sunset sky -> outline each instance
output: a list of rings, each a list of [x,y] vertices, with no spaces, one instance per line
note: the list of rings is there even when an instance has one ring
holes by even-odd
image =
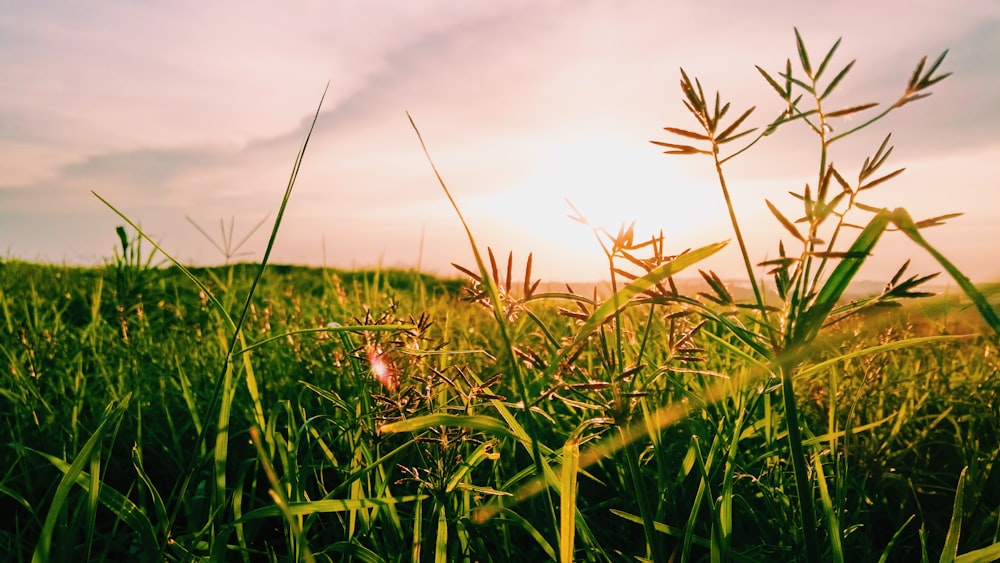
[[[781,110],[781,103],[753,67],[758,64],[776,75],[795,54],[794,27],[798,28],[816,61],[841,36],[835,67],[858,61],[830,102],[832,106],[896,101],[920,57],[950,51],[941,69],[954,75],[932,88],[933,96],[903,108],[878,125],[834,148],[833,160],[849,178],[890,131],[895,149],[886,170],[906,166],[906,173],[872,192],[865,204],[907,208],[916,219],[953,212],[966,214],[927,232],[927,238],[977,282],[1000,279],[1000,2],[976,0],[847,1],[834,3],[717,1],[300,2],[293,4],[245,2],[8,2],[0,26],[0,258],[91,265],[112,257],[121,220],[90,193],[96,192],[129,215],[180,262],[219,264],[226,259],[190,222],[220,239],[220,222],[233,222],[237,241],[266,216],[269,222],[242,247],[238,260],[259,260],[295,157],[326,84],[330,83],[271,261],[341,267],[412,267],[452,276],[451,261],[471,265],[471,253],[460,224],[436,180],[405,113],[412,115],[438,167],[480,242],[521,263],[533,251],[536,272],[548,280],[593,280],[605,274],[605,261],[589,229],[569,219],[567,198],[594,223],[610,227],[636,220],[636,235],[664,232],[668,251],[680,251],[733,237],[709,157],[665,156],[649,140],[668,140],[663,126],[697,128],[680,101],[679,68],[732,102],[734,114],[756,104],[750,125],[763,125]],[[778,238],[789,238],[766,209],[765,197],[795,218],[802,206],[786,193],[816,181],[815,138],[790,130],[765,139],[728,168],[730,186],[755,262],[775,256]],[[880,280],[911,256],[914,274],[939,270],[925,253],[896,232],[888,234],[864,276]],[[735,277],[741,272],[735,243],[702,266]]]

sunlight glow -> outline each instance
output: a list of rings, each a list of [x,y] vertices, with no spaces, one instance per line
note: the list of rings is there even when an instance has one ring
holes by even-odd
[[[613,233],[635,221],[636,238],[645,238],[663,231],[669,249],[680,251],[691,246],[714,242],[719,234],[712,234],[715,219],[720,217],[716,191],[696,183],[673,161],[640,140],[633,144],[591,138],[576,140],[568,139],[554,145],[541,166],[508,191],[475,198],[469,205],[471,214],[502,223],[532,239],[529,251],[549,248],[561,262],[554,277],[565,280],[584,280],[603,279],[607,273],[606,261],[593,235],[592,228],[602,228]],[[591,227],[572,221],[569,216],[575,215],[570,203],[583,215]]]
[[[629,145],[596,138],[567,142],[558,146],[551,154],[547,165],[523,188],[527,191],[548,192],[562,200],[569,200],[588,220],[592,226],[616,230],[620,224],[635,221],[645,229],[686,230],[697,223],[691,216],[682,224],[672,223],[682,216],[672,212],[681,206],[699,208],[711,204],[704,192],[682,188],[682,180],[673,173],[673,163],[664,157],[654,148],[641,141]],[[565,212],[570,210],[563,202]]]

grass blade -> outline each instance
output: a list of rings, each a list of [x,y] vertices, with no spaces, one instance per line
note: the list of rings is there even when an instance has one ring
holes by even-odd
[[[840,262],[823,285],[814,302],[802,315],[801,319],[793,326],[792,343],[799,345],[812,341],[847,288],[888,225],[890,218],[888,210],[881,210],[871,221],[859,235],[848,251],[850,256]]]
[[[625,286],[595,309],[591,315],[575,335],[572,346],[564,348],[563,354],[585,341],[595,330],[621,309],[634,297],[646,291],[664,279],[677,273],[714,254],[728,244],[727,240],[699,248],[681,255],[671,261],[660,266]]]
[[[136,446],[133,446],[132,451],[133,466],[135,467],[137,474],[142,481],[148,491],[152,501],[157,520],[160,524],[165,524],[168,519],[165,505],[159,492],[145,470],[140,451]]]
[[[496,444],[495,440],[483,442],[464,459],[459,467],[452,475],[445,486],[445,492],[450,493],[463,482],[476,467],[486,459],[490,459],[490,455],[494,453],[493,450]],[[471,487],[471,484],[466,484]]]
[[[503,304],[497,286],[488,271],[470,227],[433,161],[413,118],[407,113],[408,118],[416,134],[423,151],[439,184],[449,200],[465,231],[479,271],[480,283],[484,286],[503,345],[503,351],[507,361],[507,368],[513,376],[517,392],[527,420],[529,431],[527,436],[536,473],[541,477],[546,478],[551,470],[541,455],[539,441],[534,438],[540,434],[534,412],[529,408],[530,400],[528,390],[515,349]],[[551,517],[555,526],[554,507],[550,496],[548,504]]]
[[[297,559],[303,560],[307,563],[311,563],[315,560],[309,547],[302,537],[302,530],[300,522],[290,510],[288,497],[269,457],[263,446],[260,436],[260,429],[254,425],[250,430],[250,437],[257,452],[257,459],[263,470],[271,486],[269,492],[276,506],[283,516],[290,532],[289,536],[292,544],[290,547],[293,553],[298,553]]]
[[[379,429],[379,433],[419,432],[432,427],[441,426],[466,428],[479,431],[500,437],[514,437],[509,428],[496,418],[483,415],[464,416],[441,414],[432,414],[407,419],[400,421],[382,425]]]
[[[507,508],[501,508],[497,510],[497,517],[505,520],[509,520],[522,528],[539,546],[546,554],[550,561],[557,561],[557,554],[551,545],[530,521],[519,514]]]
[[[1000,542],[998,542],[986,547],[968,552],[959,556],[954,559],[954,563],[991,563],[1000,560]]]
[[[448,543],[448,523],[445,506],[440,504],[438,514],[438,523],[436,532],[435,549],[435,563],[447,563],[448,559],[447,547]]]
[[[232,360],[238,347],[246,347],[242,330],[252,303],[252,299],[268,262],[282,219],[312,134],[315,128],[328,89],[328,85],[317,107],[305,139],[297,155],[262,259],[257,269],[238,319],[234,322],[230,320],[233,331],[230,337],[225,358],[202,420],[210,420],[218,402],[219,408],[217,431],[213,457],[216,475],[214,482],[216,489],[214,500],[218,505],[213,513],[220,514],[225,504],[226,478],[228,459],[228,435],[231,409],[235,391]],[[256,421],[262,430],[266,429],[262,405],[257,389],[257,385],[248,356],[244,355],[243,360],[247,372],[245,380],[251,395]],[[193,450],[184,479],[179,487],[176,497],[181,499],[185,497],[193,475],[198,453]],[[206,425],[198,435],[197,444],[205,441],[210,425]],[[176,504],[169,528],[181,509],[181,503]]]
[[[288,513],[295,516],[304,516],[314,514],[327,513],[350,512],[375,508],[384,508],[394,504],[401,503],[414,502],[419,499],[427,499],[427,495],[407,495],[409,496],[370,498],[336,499],[327,499],[312,501],[304,501],[288,502],[287,507]],[[275,505],[269,505],[249,512],[237,522],[244,522],[260,518],[283,517],[285,513],[282,508]]]
[[[822,462],[821,456],[817,454],[813,458],[813,465],[820,494],[820,502],[824,513],[828,531],[831,554],[831,560],[836,563],[844,563],[844,555],[842,541],[842,532],[838,515],[838,511],[830,495]]]
[[[888,560],[893,547],[894,547],[901,537],[905,529],[914,519],[916,515],[911,515],[896,531],[890,539],[883,551],[877,563],[886,563]]]
[[[32,558],[32,562],[48,562],[51,551],[52,538],[61,512],[68,499],[69,494],[74,485],[78,484],[85,488],[89,488],[89,479],[83,471],[85,466],[90,463],[90,458],[92,453],[104,437],[106,429],[117,422],[127,409],[131,394],[125,396],[121,402],[116,405],[109,405],[100,423],[80,450],[72,464],[65,468],[63,477],[58,484],[51,504],[48,511]],[[61,467],[62,463],[56,466]],[[49,460],[54,461],[54,457]]]
[[[147,515],[139,507],[123,494],[103,483],[99,488],[98,495],[101,504],[113,513],[123,523],[136,533],[144,553],[149,554],[159,553],[162,546]],[[72,466],[64,461],[51,455],[35,451],[40,455],[44,457],[65,475],[69,475],[72,470]],[[93,492],[91,477],[85,472],[80,472],[75,481],[83,490],[89,493]]]
[[[835,76],[833,78],[823,91],[819,98],[821,100],[830,95],[840,82],[844,78],[854,65],[854,61],[851,61]]]
[[[961,271],[924,239],[913,220],[904,209],[899,208],[893,211],[891,219],[894,224],[917,244],[923,248],[935,258],[938,262],[951,276],[971,300],[983,318],[995,332],[1000,337],[1000,316],[984,296]]]
[[[956,558],[960,536],[962,524],[964,508],[964,492],[965,484],[967,477],[968,465],[960,473],[957,485],[953,507],[953,511],[947,535],[940,559],[940,563],[953,563]]]
[[[417,499],[415,503],[413,523],[411,554],[410,561],[421,561],[421,551],[423,538],[422,536],[423,506],[423,499]]]
[[[254,349],[276,341],[287,340],[289,337],[302,334],[322,334],[333,333],[403,331],[412,330],[418,327],[412,324],[391,324],[389,325],[364,325],[330,326],[289,331],[248,344],[242,347],[235,355],[244,354]]]
[[[565,563],[572,563],[574,559],[574,538],[576,513],[577,480],[580,458],[579,439],[574,435],[563,447],[563,463],[561,471],[560,496],[560,562]]]
[[[906,348],[926,346],[931,344],[944,343],[956,340],[969,338],[973,335],[934,335],[936,336],[918,337],[905,339],[855,350],[806,367],[796,372],[796,378],[803,379],[821,373],[837,364],[853,359]]]

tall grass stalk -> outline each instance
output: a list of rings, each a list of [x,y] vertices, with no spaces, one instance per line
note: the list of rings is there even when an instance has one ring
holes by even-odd
[[[97,193],[93,194],[138,233],[140,240],[144,239],[195,284],[230,330],[218,334],[223,350],[222,365],[209,400],[198,409],[189,393],[185,393],[185,399],[198,432],[195,444],[202,444],[211,428],[216,433],[210,450],[214,473],[208,525],[201,533],[207,538],[207,552],[220,557],[228,543],[227,536],[234,530],[245,549],[245,539],[241,518],[233,524],[226,515],[226,509],[233,508],[240,515],[240,494],[235,495],[227,477],[231,473],[230,444],[232,439],[230,428],[237,391],[236,371],[232,360],[240,359],[245,388],[250,400],[252,416],[257,428],[254,442],[261,449],[259,442],[263,438],[268,450],[273,451],[279,446],[276,434],[270,430],[257,377],[255,373],[250,351],[271,341],[311,332],[344,333],[361,329],[376,332],[384,330],[396,331],[410,329],[413,325],[373,326],[335,326],[291,332],[251,344],[246,341],[243,329],[250,313],[255,294],[267,266],[274,243],[307,147],[322,105],[322,98],[305,139],[298,153],[264,252],[236,318],[230,316],[229,307],[220,302],[208,285],[170,255],[133,221]],[[199,474],[197,469],[202,463],[202,448],[192,449],[181,480],[169,496],[174,501],[168,512],[159,492],[144,471],[141,450],[138,445],[135,454],[136,468],[153,500],[162,539],[156,549],[162,551],[167,531],[173,528],[190,494],[190,487]],[[150,262],[140,263],[141,253],[137,244],[127,244],[123,229],[119,229],[123,250],[118,277],[148,268]],[[91,475],[92,483],[85,488],[91,492],[92,514],[98,500],[112,508],[121,502],[110,491],[105,498],[98,476],[99,466],[94,465]],[[289,540],[308,560],[310,552],[307,544],[302,544],[297,533],[292,533]],[[43,533],[35,555],[46,558],[48,540]],[[259,459],[268,477],[274,477],[273,468],[265,455]],[[288,513],[289,500],[280,496],[274,498]],[[72,484],[75,469],[69,468],[66,482]],[[78,460],[87,459],[88,449],[83,449]],[[144,549],[155,549],[149,542],[147,533]],[[103,435],[99,431],[91,436],[91,442]],[[57,504],[49,512],[53,516],[59,513]],[[136,419],[141,421],[141,410],[137,407]],[[215,425],[199,424],[214,419]],[[187,389],[189,385],[182,380],[182,388]],[[143,443],[140,435],[136,444]],[[292,468],[287,462],[283,467]]]
[[[285,211],[309,141],[319,115],[326,92],[324,91],[305,139],[298,153],[262,258],[238,316],[235,320],[229,317],[225,309],[219,308],[220,313],[227,319],[232,329],[225,352],[225,357],[211,398],[206,407],[206,412],[200,416],[201,420],[211,420],[217,403],[218,407],[214,452],[215,476],[214,513],[220,516],[227,503],[227,481],[229,430],[232,406],[236,390],[232,362],[235,351],[247,345],[242,331],[257,287],[266,267]],[[257,383],[248,355],[242,355],[245,373],[245,382],[253,403],[255,417],[259,426],[266,427]],[[176,266],[182,269],[208,296],[212,293],[177,261],[164,252],[142,229],[108,202],[95,193],[99,199],[161,252]],[[185,472],[188,477],[181,484],[175,497],[182,498],[186,497],[194,467],[197,462],[197,453],[193,452]],[[211,542],[217,541],[222,530],[213,526]],[[174,508],[168,527],[176,519],[180,506]],[[201,442],[209,427],[205,426],[196,442]]]
[[[537,438],[541,430],[530,407],[531,401],[526,383],[518,362],[507,324],[507,317],[495,278],[491,278],[471,230],[461,213],[460,209],[432,160],[421,135],[412,117],[406,114],[438,182],[459,218],[469,242],[479,274],[478,278],[485,292],[486,301],[491,307],[504,348],[503,353],[507,359],[506,366],[513,376],[520,399],[519,405],[525,414],[528,432],[523,435],[523,442],[531,453],[537,474],[546,478],[552,473],[542,457]],[[557,526],[554,503],[548,496],[548,505],[553,525]],[[507,422],[513,424],[515,419],[508,415]],[[502,412],[507,409],[501,405],[496,405]],[[552,481],[554,485],[558,486],[558,481]]]
[[[794,383],[804,352],[812,347],[823,327],[858,312],[863,306],[853,304],[833,311],[890,222],[933,255],[970,297],[994,331],[1000,331],[999,317],[969,280],[924,241],[917,229],[940,224],[954,213],[914,223],[902,208],[891,212],[863,205],[857,196],[898,175],[902,169],[877,177],[873,176],[891,152],[885,139],[876,154],[864,162],[856,185],[851,186],[831,163],[830,152],[834,142],[877,123],[892,111],[930,94],[926,90],[951,74],[935,74],[946,54],[942,55],[925,71],[926,58],[919,63],[900,98],[885,110],[842,134],[832,135],[834,121],[864,113],[879,104],[866,103],[835,110],[827,109],[827,99],[855,64],[852,60],[824,84],[820,82],[840,43],[838,39],[815,69],[801,36],[795,32],[799,69],[794,73],[790,58],[778,79],[759,66],[759,72],[787,106],[764,128],[739,129],[756,108],[749,108],[725,126],[722,122],[730,107],[717,93],[712,106],[700,83],[681,69],[681,85],[685,106],[701,126],[701,132],[666,126],[669,133],[697,141],[706,148],[674,142],[652,141],[671,154],[702,154],[711,155],[754,296],[758,318],[755,322],[764,328],[773,375],[780,379],[791,462],[793,466],[805,553],[809,561],[821,560],[814,505],[814,492],[817,482],[825,507],[830,499],[821,470],[813,480],[807,466],[810,455],[803,446],[802,427]],[[783,243],[779,245],[779,258],[761,264],[769,268],[782,306],[776,309],[766,305],[757,281],[728,189],[723,163],[790,123],[802,123],[818,137],[819,171],[814,185],[792,195],[805,205],[802,218],[792,221],[768,200],[767,206],[792,239],[801,243],[802,251],[797,257],[786,255]],[[931,276],[900,281],[905,264],[889,284],[880,302],[892,304],[893,300],[924,295],[912,290]],[[836,244],[849,225],[847,215],[856,209],[875,215],[845,251]],[[749,143],[724,158],[720,152],[726,144],[754,133],[759,132]],[[835,558],[842,558],[839,528],[831,522],[830,550]],[[825,276],[825,267],[830,262],[837,263],[832,272]],[[823,230],[828,218],[834,222],[833,230]],[[745,339],[750,333],[737,335]],[[798,225],[805,224],[805,233]]]

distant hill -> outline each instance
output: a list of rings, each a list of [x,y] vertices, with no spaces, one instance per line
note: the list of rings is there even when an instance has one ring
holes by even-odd
[[[862,280],[851,283],[843,297],[844,302],[879,295],[885,288],[885,282]],[[680,293],[691,296],[702,292],[711,293],[711,289],[702,277],[674,278],[674,283]],[[600,296],[610,296],[612,288],[609,282],[572,282],[568,284],[578,295],[591,296],[596,288]],[[722,280],[726,287],[737,301],[753,301],[753,290],[745,280]],[[936,280],[921,289],[936,293],[952,293],[957,295],[961,292],[955,284],[949,284],[947,278],[943,283]],[[552,282],[542,281],[537,291],[546,292],[566,292],[567,283],[560,282]],[[767,280],[764,285],[770,298],[776,299],[773,283]],[[512,286],[519,288],[523,286],[523,282],[517,281]],[[625,285],[627,281],[621,280],[619,287]]]

